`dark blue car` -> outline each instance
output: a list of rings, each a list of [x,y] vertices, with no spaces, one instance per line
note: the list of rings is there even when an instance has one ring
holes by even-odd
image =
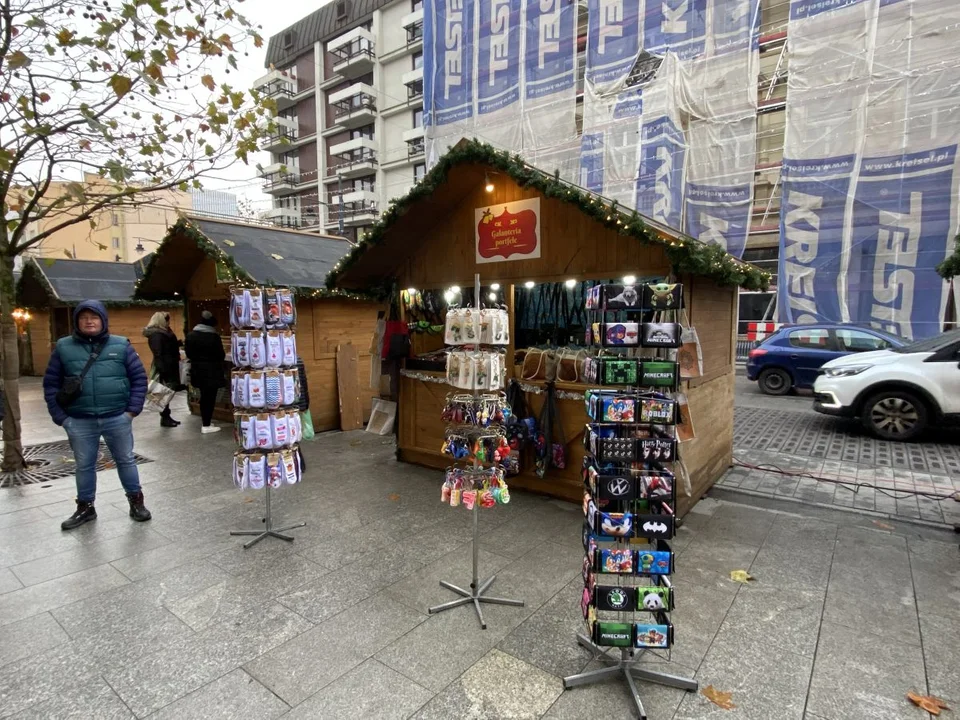
[[[760,390],[766,394],[777,395],[787,394],[793,388],[810,389],[819,375],[821,366],[829,360],[852,353],[900,347],[907,344],[908,340],[874,328],[847,324],[811,324],[786,326],[777,331],[750,352],[746,367],[748,379],[759,383]]]

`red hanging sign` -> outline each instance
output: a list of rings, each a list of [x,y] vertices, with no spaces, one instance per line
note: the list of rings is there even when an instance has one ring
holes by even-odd
[[[475,209],[476,233],[476,263],[486,263],[540,258],[540,198],[511,202]]]

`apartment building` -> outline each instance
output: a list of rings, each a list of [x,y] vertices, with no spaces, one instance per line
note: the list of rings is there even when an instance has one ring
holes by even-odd
[[[166,235],[167,228],[176,222],[179,210],[192,210],[194,195],[177,190],[164,190],[146,193],[134,207],[104,208],[95,214],[91,223],[85,221],[64,227],[27,250],[28,255],[46,258],[70,258],[85,260],[132,263],[153,252]],[[32,224],[27,229],[27,237],[34,237],[41,232],[62,222],[62,217],[53,216]],[[58,181],[52,184],[45,197],[52,200],[67,191],[68,182]],[[96,174],[86,173],[83,182],[93,192],[105,181]]]
[[[269,39],[266,61],[269,71],[254,85],[278,103],[278,131],[262,145],[272,155],[272,162],[261,170],[266,192],[275,200],[264,218],[281,226],[336,233],[353,240],[379,216],[390,198],[402,196],[425,172],[423,145],[422,12],[421,0],[335,0]]]

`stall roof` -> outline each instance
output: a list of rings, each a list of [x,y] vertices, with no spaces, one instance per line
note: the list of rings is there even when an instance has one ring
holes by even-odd
[[[395,201],[379,220],[375,222],[359,245],[337,264],[327,278],[328,288],[363,288],[388,284],[396,272],[397,266],[410,251],[412,239],[424,237],[431,223],[451,209],[482,181],[486,172],[508,176],[520,186],[534,190],[548,197],[575,205],[584,213],[603,225],[646,244],[663,246],[669,259],[678,272],[710,277],[720,284],[753,290],[768,289],[770,274],[728,254],[719,246],[706,244],[678,233],[636,213],[619,208],[616,203],[527,164],[521,158],[475,140],[462,140],[443,156],[424,178],[403,197]],[[450,182],[448,175],[456,168],[458,182]]]
[[[137,275],[135,264],[112,262],[51,258],[29,258],[24,263],[22,275],[17,285],[19,302],[30,307],[39,307],[51,305],[72,305],[87,299],[97,299],[108,305],[128,305],[135,304],[134,294]]]
[[[182,294],[196,266],[205,258],[214,259],[238,281],[289,287],[302,294],[329,294],[324,283],[328,274],[350,246],[344,238],[301,231],[285,230],[259,224],[232,220],[212,219],[197,215],[185,214],[172,226],[147,266],[137,287],[136,297],[151,299],[174,297],[176,292]]]

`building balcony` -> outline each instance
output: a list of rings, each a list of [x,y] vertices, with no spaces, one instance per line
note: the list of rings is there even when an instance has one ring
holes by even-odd
[[[260,150],[271,152],[280,152],[286,147],[288,147],[296,142],[298,135],[298,131],[295,121],[285,118],[277,118],[276,121],[277,126],[273,132],[263,140]]]
[[[278,112],[287,109],[296,105],[297,83],[296,76],[289,71],[273,70],[254,82],[254,89],[261,93],[264,97],[275,101]]]
[[[407,72],[402,75],[402,83],[407,87],[407,96],[408,100],[412,100],[423,97],[423,68],[421,67]]]
[[[339,195],[331,195],[331,201],[327,207],[327,216],[325,222],[326,228],[338,227],[342,216],[344,227],[355,227],[367,225],[375,221],[379,217],[378,202],[379,198],[376,193],[364,190],[358,190],[344,193],[342,206]]]
[[[376,99],[377,94],[374,88],[363,83],[356,83],[348,87],[329,95],[328,102],[332,106],[335,126],[344,129],[349,129],[359,127],[373,123],[376,119],[377,111]]]
[[[264,214],[264,219],[278,227],[289,228],[299,228],[301,224],[300,219],[300,213],[298,209],[279,207],[268,209]]]
[[[375,49],[375,41],[372,33],[362,27],[358,27],[331,41],[327,45],[327,49],[333,57],[333,64],[332,69],[335,74],[347,79],[359,77],[372,71],[376,60]]]
[[[401,25],[406,30],[407,36],[407,44],[422,43],[423,33],[423,25],[424,13],[422,8],[403,16],[401,20]]]
[[[361,137],[331,146],[329,150],[335,161],[327,167],[325,182],[335,181],[339,178],[348,179],[369,175],[376,172],[378,164],[377,152],[378,148],[376,141],[365,137]]]
[[[407,144],[407,157],[408,161],[416,161],[422,159],[425,151],[424,132],[424,127],[418,127],[404,132],[402,136],[403,141]]]

